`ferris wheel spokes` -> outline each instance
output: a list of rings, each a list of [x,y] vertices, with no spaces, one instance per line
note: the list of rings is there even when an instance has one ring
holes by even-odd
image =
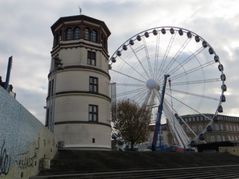
[[[154,68],[153,79],[156,80],[157,78],[156,77],[158,73],[158,69],[157,68],[159,65],[159,53],[160,47],[159,49],[160,45],[160,34],[157,33],[157,31],[155,31],[156,33],[154,34],[158,34],[156,38],[155,47],[155,51],[154,64]]]
[[[144,72],[147,77],[150,78],[150,77],[147,70],[145,68],[137,54],[137,51],[136,53],[132,46],[130,46],[130,48],[132,51],[137,60]]]
[[[168,44],[165,52],[161,63],[158,70],[158,74],[162,74],[161,75],[163,79],[164,74],[170,74],[168,73],[162,73],[163,70],[165,65],[166,65],[166,61],[168,57],[169,53],[171,49],[171,47],[173,43],[175,38],[175,34],[173,35],[172,35]]]
[[[221,79],[219,78],[211,78],[209,79],[202,79],[198,80],[186,81],[173,82],[172,80],[171,85],[171,86],[175,86],[186,85],[193,85],[200,84],[209,83],[213,83],[221,81]]]
[[[180,103],[189,109],[194,113],[198,114],[202,116],[206,119],[210,120],[210,121],[214,119],[212,118],[210,118],[203,113],[200,112],[196,109],[195,109],[192,107],[188,105],[182,101],[178,99],[173,96],[172,96],[168,93],[164,93],[174,99],[176,101]],[[215,116],[217,113],[216,111],[216,113]]]
[[[214,65],[214,61],[210,61],[208,62],[207,62],[203,64],[201,64],[201,65],[190,69],[184,72],[174,75],[171,76],[171,79],[175,80],[180,78],[186,75],[184,74],[188,74],[187,75],[191,73],[196,72],[199,70],[201,70],[205,68],[206,67],[211,66],[209,65]]]
[[[119,58],[126,64],[134,71],[145,80],[147,80],[147,78],[141,73],[133,66],[131,65],[125,60],[121,57]]]
[[[140,82],[145,84],[145,81],[139,79],[135,77],[129,75],[116,70],[111,69],[111,71],[112,71],[119,74],[127,77]]]
[[[187,95],[196,97],[200,98],[204,98],[210,100],[218,101],[218,99],[214,97],[203,95],[190,92],[178,90],[170,88],[170,90],[168,87],[167,89],[172,91],[173,92],[174,92]]]
[[[183,53],[183,51],[187,46],[191,40],[192,39],[187,38],[183,44],[184,45],[180,46],[178,50],[175,54],[171,59],[165,68],[162,72],[161,74],[169,73],[168,72],[169,70],[174,64],[177,60],[179,56]]]
[[[143,87],[146,85],[141,83],[140,84],[132,83],[118,83],[115,85],[119,86],[123,86],[127,87],[131,86],[136,87]]]
[[[151,78],[153,78],[153,71],[151,61],[149,54],[148,47],[144,36],[143,38],[143,42],[145,49],[144,47],[147,62],[148,64],[148,73],[149,73]]]
[[[118,97],[125,96],[132,94],[134,94],[141,91],[144,91],[144,87],[139,87],[141,88],[132,89],[134,90],[125,91],[118,93]]]

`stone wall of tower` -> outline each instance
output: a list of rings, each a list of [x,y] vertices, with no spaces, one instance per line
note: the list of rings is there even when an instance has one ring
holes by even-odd
[[[108,58],[107,49],[99,38],[109,36],[109,31],[103,22],[89,17],[80,15],[81,16],[76,16],[61,18],[52,26],[54,37],[56,33],[63,35],[58,39],[62,39],[53,46],[51,67],[49,77],[49,94],[47,100],[47,108],[48,110],[47,119],[49,126],[54,126],[54,131],[57,141],[64,145],[65,149],[73,148],[76,149],[110,149],[111,147],[110,105],[109,86],[110,82],[110,77],[108,73]],[[80,39],[64,40],[65,29],[68,29],[63,24],[71,24],[71,27],[79,27],[81,32]],[[90,28],[98,29],[97,33],[98,33],[97,41],[93,42],[85,39],[83,35],[86,28],[88,29],[88,24],[90,24]],[[98,80],[96,93],[90,90],[90,78],[94,77]],[[90,105],[97,106],[97,120],[92,121],[90,115],[91,112]],[[96,65],[89,64],[88,59],[88,52],[94,52],[96,57]],[[61,64],[61,68],[56,67],[56,59],[60,60]],[[104,39],[104,44],[107,43]]]

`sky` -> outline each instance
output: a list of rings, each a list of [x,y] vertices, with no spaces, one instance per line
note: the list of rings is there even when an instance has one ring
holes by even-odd
[[[109,55],[112,55],[117,48],[126,40],[137,33],[150,28],[169,25],[182,27],[190,30],[198,34],[209,42],[220,57],[221,61],[225,68],[225,73],[227,77],[226,83],[228,88],[226,93],[227,101],[224,105],[224,115],[234,115],[239,116],[239,95],[237,91],[239,87],[239,77],[238,73],[239,61],[239,12],[237,8],[239,7],[239,1],[233,0],[183,0],[179,1],[173,0],[76,0],[53,0],[49,1],[29,0],[9,0],[5,1],[0,1],[0,21],[1,25],[0,36],[0,75],[5,79],[8,57],[13,55],[13,65],[10,82],[14,87],[14,92],[16,92],[16,99],[43,123],[45,122],[45,109],[48,81],[47,76],[49,72],[53,37],[50,28],[53,23],[59,18],[65,16],[79,15],[79,6],[82,10],[82,14],[100,19],[106,23],[111,32],[109,40]]]

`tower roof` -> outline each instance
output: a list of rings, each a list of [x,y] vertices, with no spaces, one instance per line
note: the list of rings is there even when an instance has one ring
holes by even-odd
[[[68,16],[59,18],[51,27],[52,32],[54,32],[57,27],[61,24],[65,22],[74,21],[83,20],[91,22],[98,24],[102,26],[106,32],[108,36],[112,33],[110,31],[104,22],[100,20],[87,16],[83,15],[77,15],[75,16]]]

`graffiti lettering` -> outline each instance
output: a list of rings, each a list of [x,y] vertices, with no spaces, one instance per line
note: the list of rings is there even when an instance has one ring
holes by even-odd
[[[9,171],[11,161],[10,157],[7,153],[7,151],[5,147],[5,141],[4,139],[2,146],[1,145],[0,158],[0,174],[2,174],[7,175]]]
[[[34,155],[32,156],[28,156],[31,154],[29,153],[31,152],[27,151],[23,153],[18,154],[18,156],[21,156],[19,160],[15,160],[15,162],[18,166],[21,169],[25,169],[29,167],[34,167],[35,159],[37,159],[37,151],[39,150],[40,146],[40,137],[39,137],[36,145],[34,151]]]
[[[20,169],[24,169],[29,167],[33,167],[34,165],[34,158],[35,160],[37,156],[36,152],[32,157],[26,157],[22,159],[18,160],[16,160],[16,164],[18,165]]]

